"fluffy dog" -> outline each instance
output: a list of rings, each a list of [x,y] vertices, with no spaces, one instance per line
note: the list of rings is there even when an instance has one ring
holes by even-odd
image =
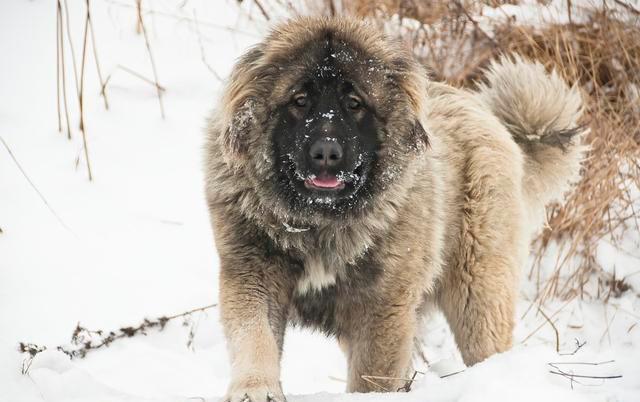
[[[220,259],[221,314],[231,358],[232,378],[226,401],[284,401],[279,379],[279,364],[285,330],[289,323],[315,327],[337,338],[348,359],[348,392],[380,391],[362,378],[362,374],[402,378],[409,373],[414,339],[420,336],[419,323],[431,305],[443,310],[466,364],[470,365],[511,347],[518,272],[527,254],[531,235],[541,224],[546,203],[561,196],[578,174],[583,151],[579,138],[583,131],[575,124],[581,112],[581,96],[554,73],[548,74],[542,66],[512,56],[492,65],[475,93],[429,81],[427,72],[404,47],[364,22],[340,18],[299,18],[277,26],[264,41],[248,51],[236,64],[219,105],[210,119],[206,152],[206,194]],[[379,381],[389,391],[401,387],[402,380]]]

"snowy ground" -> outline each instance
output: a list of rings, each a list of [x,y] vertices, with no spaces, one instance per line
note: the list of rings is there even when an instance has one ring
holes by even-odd
[[[0,4],[0,135],[54,212],[49,210],[0,143],[0,390],[0,401],[217,401],[224,393],[230,375],[216,308],[195,315],[183,326],[181,320],[169,323],[164,331],[124,340],[75,361],[52,349],[37,355],[27,375],[20,374],[24,357],[16,351],[20,341],[52,346],[68,343],[77,322],[90,329],[114,329],[139,323],[142,318],[175,314],[217,301],[217,260],[202,194],[201,151],[203,119],[216,100],[221,83],[203,62],[202,45],[207,63],[224,78],[236,57],[263,34],[265,26],[249,1],[239,10],[236,1],[146,1],[157,13],[145,15],[161,84],[164,88],[165,119],[161,118],[154,87],[116,67],[121,65],[149,77],[153,76],[142,36],[135,33],[136,13],[131,0],[95,0],[91,2],[100,61],[104,75],[112,74],[107,92],[110,108],[107,112],[100,97],[93,56],[87,58],[85,114],[94,182],[87,181],[69,51],[67,47],[67,89],[70,105],[72,140],[57,131],[55,64],[55,2],[16,0]],[[545,307],[559,331],[561,353],[575,350],[575,339],[586,343],[575,355],[557,355],[553,328],[534,310],[527,312],[533,285],[524,281],[515,348],[454,376],[439,378],[462,369],[460,359],[442,316],[429,323],[429,341],[425,351],[431,364],[409,394],[379,395],[343,395],[346,365],[336,343],[317,334],[295,330],[287,334],[283,367],[283,386],[291,402],[350,401],[542,401],[640,401],[640,301],[632,291],[606,304],[586,301],[550,302]],[[623,275],[638,272],[638,259],[603,244],[600,262]],[[550,362],[611,362],[599,365],[556,365],[564,371],[596,376],[623,375],[615,380],[578,379],[574,382],[550,372]],[[84,2],[69,1],[76,58],[81,54]],[[637,291],[640,287],[640,274],[628,279]],[[199,36],[193,21],[195,14],[199,22]],[[189,345],[190,329],[196,334]]]

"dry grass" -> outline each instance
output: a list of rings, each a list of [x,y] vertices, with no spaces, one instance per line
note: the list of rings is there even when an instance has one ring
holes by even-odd
[[[538,300],[541,304],[548,297],[593,297],[607,299],[629,289],[624,280],[604,271],[597,263],[596,246],[602,240],[616,244],[628,231],[640,232],[639,218],[635,208],[640,206],[640,48],[640,12],[623,1],[604,2],[571,11],[568,21],[561,23],[549,21],[537,26],[523,24],[505,14],[491,19],[481,16],[483,7],[518,2],[484,1],[398,0],[341,2],[328,0],[308,0],[296,7],[284,0],[272,0],[269,5],[286,9],[290,13],[350,14],[368,18],[400,37],[431,70],[434,79],[446,81],[456,86],[472,87],[482,76],[482,69],[493,59],[503,53],[515,52],[524,55],[560,72],[569,83],[579,85],[586,101],[586,110],[583,122],[591,128],[587,141],[592,150],[584,166],[583,178],[562,204],[551,205],[548,209],[548,226],[535,242],[536,262],[528,275],[538,283]],[[559,246],[558,258],[552,273],[543,272],[540,261],[553,243]]]

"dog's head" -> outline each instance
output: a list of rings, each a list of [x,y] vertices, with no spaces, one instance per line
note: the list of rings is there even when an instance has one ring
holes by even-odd
[[[423,125],[426,72],[400,44],[390,40],[372,26],[350,19],[320,18],[300,18],[279,26],[261,43],[247,53],[236,65],[223,100],[220,124],[223,151],[228,163],[249,171],[248,176],[255,179],[256,189],[267,205],[285,205],[290,213],[300,216],[340,219],[342,214],[366,210],[371,200],[394,188],[394,184],[402,183],[407,166],[426,149],[429,139]]]

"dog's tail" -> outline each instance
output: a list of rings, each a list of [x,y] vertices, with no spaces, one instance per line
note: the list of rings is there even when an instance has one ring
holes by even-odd
[[[492,63],[486,74],[486,82],[479,84],[478,95],[508,130],[521,148],[525,157],[523,192],[533,215],[542,218],[545,205],[550,201],[560,199],[567,190],[570,183],[578,180],[580,167],[586,147],[582,145],[582,140],[587,130],[576,123],[583,110],[581,96],[577,88],[570,88],[562,78],[554,71],[549,74],[541,64],[526,61],[518,56],[511,58],[503,56],[500,61]]]

